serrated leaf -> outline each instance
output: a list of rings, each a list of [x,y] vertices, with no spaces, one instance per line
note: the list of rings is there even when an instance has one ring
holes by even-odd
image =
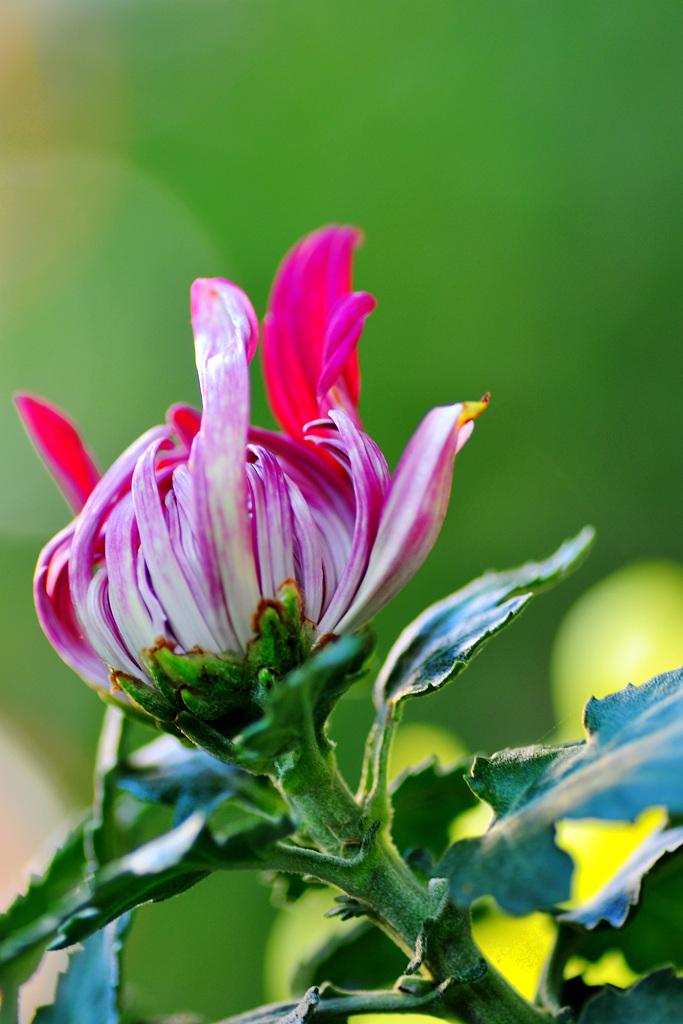
[[[386,702],[397,702],[442,688],[461,672],[489,639],[520,614],[534,593],[558,581],[579,565],[593,540],[593,529],[585,528],[578,536],[564,543],[553,556],[540,563],[528,563],[518,568],[501,573],[489,572],[459,591],[429,607],[400,634],[379,674],[374,693],[377,708]]]
[[[321,739],[326,720],[340,697],[365,670],[374,647],[372,633],[365,631],[345,636],[329,644],[319,653],[310,658],[302,667],[290,673],[275,685],[267,698],[262,719],[249,726],[234,743],[247,764],[249,756],[256,760],[277,758],[297,747],[305,730],[310,728]]]
[[[504,910],[519,916],[569,899],[572,859],[554,845],[554,823],[564,818],[600,818],[608,820],[632,820],[647,807],[665,805],[673,815],[683,813],[683,670],[677,670],[599,700],[590,699],[584,714],[589,739],[580,743],[551,748],[529,747],[475,760],[469,781],[477,793],[498,809],[498,817],[485,835],[455,843],[435,871],[450,879],[452,897],[460,905],[467,905],[480,895],[493,895]]]
[[[678,978],[670,968],[665,968],[640,979],[624,991],[608,986],[599,994],[590,999],[583,1008],[578,1019],[578,1024],[679,1024],[683,1018],[683,978]]]
[[[59,977],[54,1000],[51,1005],[40,1007],[33,1019],[33,1024],[118,1024],[120,1018],[117,1006],[117,999],[120,977],[120,953],[124,934],[128,926],[128,917],[122,917],[90,937],[81,948],[70,954],[67,969]]]
[[[615,928],[622,928],[632,907],[638,903],[643,878],[664,855],[673,853],[683,845],[683,826],[671,829],[661,829],[646,837],[606,886],[588,901],[560,916],[560,920],[572,924],[579,924],[592,931],[602,920]]]
[[[203,751],[185,747],[172,737],[162,736],[134,753],[121,768],[117,784],[139,800],[174,806],[174,824],[179,824],[196,811],[210,811],[228,797],[236,797],[241,805],[270,817],[280,817],[286,810],[285,804],[269,781],[255,778],[237,767],[225,764]]]
[[[65,906],[74,890],[82,880],[86,867],[86,855],[84,846],[85,820],[70,833],[41,878],[32,880],[26,893],[18,897],[5,913],[0,917],[0,975],[11,971],[14,963],[32,950],[41,950],[55,931],[63,915]]]
[[[680,848],[678,852],[662,857],[642,880],[639,902],[630,912],[624,924],[617,930],[601,926],[585,934],[578,951],[581,956],[596,962],[608,949],[619,949],[635,973],[644,973],[664,963],[672,963],[679,969],[683,969],[683,853]]]
[[[420,846],[427,847],[437,858],[448,844],[450,825],[456,816],[478,803],[464,777],[472,765],[472,757],[447,768],[441,768],[436,758],[432,758],[426,763],[400,776],[390,789],[394,813],[392,824],[392,838],[402,855],[412,848]]]
[[[217,841],[208,825],[206,813],[197,812],[171,831],[96,871],[91,880],[74,894],[69,910],[60,923],[50,948],[57,949],[85,939],[96,931],[121,915],[147,902],[158,902],[183,892],[217,869],[262,866],[261,855],[263,850],[294,830],[287,818],[274,823],[252,818],[246,819],[246,825]]]

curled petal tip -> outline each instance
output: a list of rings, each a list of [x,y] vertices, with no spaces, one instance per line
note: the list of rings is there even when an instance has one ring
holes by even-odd
[[[191,286],[191,314],[195,331],[205,332],[211,348],[220,347],[226,336],[232,337],[235,330],[241,330],[249,362],[257,349],[259,333],[258,320],[251,304],[245,293],[234,283],[222,278],[199,278]]]
[[[459,429],[479,417],[487,407],[490,395],[487,391],[480,401],[471,401],[462,403],[462,409],[457,424],[457,428]]]

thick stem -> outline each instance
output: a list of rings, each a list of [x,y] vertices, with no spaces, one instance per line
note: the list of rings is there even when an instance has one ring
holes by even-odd
[[[412,958],[419,952],[410,969],[423,965],[437,983],[455,979],[443,995],[439,1014],[470,1024],[547,1024],[553,1015],[528,1003],[482,956],[472,937],[469,913],[458,909],[447,898],[435,907],[435,896],[424,887],[398,854],[386,830],[376,828],[378,823],[368,820],[338,772],[332,751],[322,751],[317,743],[309,743],[298,760],[283,762],[278,768],[277,783],[300,830],[317,845],[319,852],[289,847],[289,869],[305,871],[337,887],[366,906],[368,915]]]

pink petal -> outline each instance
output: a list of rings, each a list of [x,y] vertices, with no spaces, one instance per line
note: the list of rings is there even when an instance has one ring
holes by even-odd
[[[410,441],[400,461],[385,500],[375,542],[365,577],[348,611],[337,624],[336,632],[348,632],[370,620],[413,576],[433,546],[442,524],[449,499],[454,460],[458,445],[459,424],[465,407],[460,403],[452,406],[435,408],[425,417]]]
[[[194,407],[183,403],[175,403],[167,410],[166,419],[168,424],[172,426],[180,441],[189,449],[194,438],[200,429],[201,421],[201,412]]]
[[[270,404],[276,419],[292,437],[301,438],[304,424],[318,417],[317,385],[323,369],[325,340],[330,315],[337,302],[351,290],[353,249],[362,241],[357,229],[332,225],[310,234],[298,243],[285,257],[276,275],[265,320],[262,352],[263,372]],[[342,381],[352,408],[357,406],[360,388],[357,352],[351,351],[342,371]]]
[[[385,465],[382,472],[377,473],[374,459],[375,453],[370,456],[366,448],[364,436],[343,411],[330,412],[330,417],[337,426],[350,462],[355,495],[355,521],[352,545],[347,564],[342,577],[319,625],[319,630],[322,635],[333,631],[337,622],[348,609],[368,566],[370,555],[376,535],[386,489],[388,472]]]
[[[355,499],[348,472],[317,451],[311,444],[292,440],[283,435],[252,427],[249,435],[251,443],[259,443],[275,454],[286,475],[299,489],[307,505],[316,530],[322,561],[324,581],[323,608],[328,604],[345,570],[351,549],[355,520]]]
[[[101,476],[93,456],[83,441],[74,422],[55,406],[42,399],[27,393],[16,393],[14,400],[23,423],[40,456],[74,510],[79,513]]]
[[[205,650],[215,650],[217,644],[198,607],[176,556],[171,540],[159,491],[155,464],[160,445],[165,442],[157,442],[146,450],[138,461],[132,479],[131,490],[142,550],[155,594],[167,617],[174,634],[180,644],[187,650],[197,646]]]
[[[223,600],[239,646],[244,650],[252,634],[252,617],[260,598],[247,505],[248,493],[245,460],[250,408],[248,357],[255,347],[255,318],[250,304],[239,288],[221,279],[195,281],[192,290],[192,312],[198,374],[203,401],[202,426],[192,445],[190,470],[195,479],[200,544],[207,577],[217,583],[213,566],[217,565]]]
[[[276,598],[278,589],[285,580],[295,578],[293,521],[286,478],[275,457],[265,449],[250,445],[250,452],[254,462],[248,462],[246,467],[250,483],[252,499],[252,522],[254,530],[260,575],[260,587],[262,596],[266,598]]]
[[[172,641],[157,608],[150,610],[141,593],[138,566],[139,536],[132,499],[128,494],[115,505],[107,524],[105,556],[109,580],[108,595],[113,618],[131,657],[138,661],[142,650],[153,646],[159,637]]]
[[[84,624],[87,619],[87,601],[88,589],[93,576],[95,546],[111,508],[122,494],[129,489],[134,469],[138,459],[148,446],[168,437],[171,431],[168,426],[158,426],[149,430],[132,444],[116,461],[105,474],[94,489],[76,522],[69,563],[69,577],[74,606],[79,621]]]
[[[339,300],[331,312],[326,333],[322,357],[323,367],[317,384],[316,398],[320,415],[327,415],[330,409],[343,408],[358,426],[359,422],[356,406],[357,399],[348,394],[346,383],[342,375],[347,364],[355,351],[368,315],[372,312],[376,304],[374,297],[364,292],[349,293]],[[327,396],[332,388],[334,394]]]
[[[63,660],[90,685],[109,690],[109,673],[79,625],[72,602],[68,576],[68,562],[72,538],[77,523],[73,522],[51,540],[40,553],[34,579],[34,599],[39,620],[47,638]]]
[[[88,626],[89,634],[102,660],[114,670],[138,677],[144,674],[138,660],[133,660],[123,643],[113,617],[110,605],[108,571],[102,566],[95,574],[88,589]]]
[[[304,613],[311,622],[317,623],[320,617],[324,593],[324,581],[323,560],[319,535],[308,504],[304,498],[300,489],[292,480],[286,477],[293,518],[293,526],[296,555],[299,571],[296,577],[302,590],[304,601]]]

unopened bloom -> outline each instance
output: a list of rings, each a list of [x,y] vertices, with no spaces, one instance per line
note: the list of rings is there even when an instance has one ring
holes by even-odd
[[[356,346],[375,299],[366,293],[351,291],[352,253],[360,238],[355,229],[331,226],[304,238],[285,258],[275,280],[264,325],[263,368],[270,402],[282,434],[250,426],[249,363],[257,347],[258,323],[248,298],[235,284],[223,279],[197,280],[192,287],[192,317],[202,410],[174,404],[165,421],[136,440],[102,476],[72,421],[50,404],[25,394],[16,398],[26,429],[78,515],[42,550],[35,575],[35,600],[42,628],[62,658],[93,686],[128,698],[165,722],[184,706],[208,720],[257,714],[257,677],[272,680],[304,659],[324,636],[357,629],[367,623],[415,573],[434,543],[447,507],[454,459],[484,404],[468,403],[433,409],[418,427],[391,478],[382,452],[362,428],[358,410],[360,384]]]

